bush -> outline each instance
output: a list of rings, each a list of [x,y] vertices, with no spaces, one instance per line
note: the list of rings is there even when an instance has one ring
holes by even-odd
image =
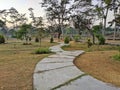
[[[53,43],[54,41],[53,37],[50,38],[50,43]]]
[[[120,54],[116,54],[118,55],[114,55],[113,58],[114,59],[118,61],[120,61]]]
[[[65,44],[69,44],[70,39],[69,39],[68,35],[66,38],[65,36],[64,42]]]
[[[74,36],[75,43],[76,42],[78,42],[80,38],[80,36],[76,35],[78,36]]]
[[[50,49],[48,48],[39,48],[35,50],[35,54],[46,54],[51,53]]]
[[[105,43],[105,38],[104,37],[100,37],[99,40],[99,45],[104,45]]]
[[[87,45],[88,43],[88,48],[92,46],[92,43],[90,39],[88,37]]]
[[[39,42],[39,40],[36,36],[35,41],[35,42]]]
[[[33,45],[30,43],[23,43],[23,45]]]
[[[5,39],[3,35],[0,35],[0,44],[5,43]]]
[[[101,35],[96,35],[97,38],[99,42],[99,45],[104,45],[105,43],[105,38]]]

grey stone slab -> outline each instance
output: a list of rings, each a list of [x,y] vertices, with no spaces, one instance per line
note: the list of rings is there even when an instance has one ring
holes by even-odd
[[[69,58],[74,59],[76,57],[72,56],[68,56],[61,54],[54,54],[56,55],[47,56],[51,58],[57,58],[55,57],[60,58]]]
[[[77,56],[83,53],[85,51],[79,51],[81,50],[77,51],[64,51],[60,53],[57,54],[64,55],[73,56]]]
[[[50,50],[53,52],[60,52],[65,51],[59,47],[61,46],[59,45],[54,46],[50,47]]]
[[[63,46],[66,44],[59,44],[61,45],[57,45],[50,48],[51,50],[52,51],[57,53],[57,54],[49,56],[48,58],[45,58],[37,64],[35,70],[34,69],[33,80],[33,84],[34,90],[50,90],[50,89],[62,84],[80,75],[84,74],[84,73],[75,67],[73,63],[72,63],[75,57],[85,52],[81,50],[82,51],[65,51],[61,49],[61,46]],[[63,86],[57,89],[58,90],[120,90],[120,88],[117,88],[109,85],[94,78],[90,76],[83,76],[83,77],[71,82],[70,84]]]
[[[34,72],[38,72],[41,71],[54,69],[66,67],[72,66],[75,65],[71,62],[67,62],[69,63],[48,63],[50,64],[46,63],[43,63],[39,65],[38,64]]]
[[[69,61],[73,62],[73,58],[69,58],[59,57],[50,58],[48,57],[49,58],[45,58],[38,63],[39,64],[45,62],[68,62],[66,61],[70,62]]]
[[[55,90],[120,90],[120,88],[115,87],[109,84],[107,84],[94,78],[90,76],[83,76],[82,78],[78,79],[75,81],[69,84],[58,89]]]
[[[55,87],[73,78],[79,75],[80,75],[84,73],[79,70],[74,66],[71,67],[68,67],[60,69],[58,69],[42,73],[38,74],[39,73],[34,73],[34,77],[33,78],[34,82],[34,86],[36,90],[50,90],[50,89]]]

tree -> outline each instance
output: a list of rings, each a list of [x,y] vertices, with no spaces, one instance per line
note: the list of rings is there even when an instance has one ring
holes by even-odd
[[[95,15],[96,15],[94,11],[94,7],[91,2],[91,0],[75,0],[75,2],[73,6],[74,10],[75,11],[73,15],[71,15],[75,28],[79,29],[79,34],[81,34],[81,31],[87,29],[92,36],[93,38],[93,43],[95,43],[95,40],[94,35],[92,31],[92,26],[95,19]]]
[[[48,19],[52,21],[56,21],[56,22],[58,26],[58,38],[59,40],[62,33],[63,26],[66,21],[69,20],[70,10],[71,10],[70,5],[70,1],[72,0],[42,0],[42,4],[41,2],[42,7],[44,7],[46,11],[46,15]]]
[[[32,22],[31,23],[34,28],[35,32],[35,37],[36,35],[35,39],[36,37],[40,43],[40,47],[41,45],[41,40],[44,36],[45,30],[44,32],[44,27],[42,26],[44,26],[43,22],[43,18],[41,16],[37,17],[34,16],[34,12],[32,11],[35,9],[32,8],[27,9],[30,11],[30,18],[32,18]]]
[[[109,10],[111,6],[112,0],[99,0],[99,3],[101,3],[96,5],[96,10],[98,14],[98,18],[101,18],[101,21],[103,25],[102,31],[102,35],[105,36],[105,31],[107,22],[107,18]]]
[[[24,24],[20,27],[20,31],[19,29],[17,33],[17,38],[21,39],[21,40],[25,39],[27,45],[29,40],[29,39],[31,35],[30,36],[29,30],[31,29],[31,25],[28,24]]]

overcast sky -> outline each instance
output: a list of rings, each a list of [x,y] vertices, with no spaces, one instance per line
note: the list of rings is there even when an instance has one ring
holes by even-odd
[[[25,13],[29,14],[28,8],[32,7],[33,8],[36,15],[39,16],[44,16],[44,13],[42,12],[44,12],[41,8],[39,2],[42,0],[0,0],[0,10],[4,9],[8,9],[12,7],[16,8],[20,13]]]
[[[0,10],[5,9],[10,9],[12,7],[16,8],[19,12],[20,13],[27,13],[27,16],[29,16],[30,11],[29,13],[28,8],[32,7],[34,9],[35,15],[36,16],[43,16],[44,18],[45,14],[44,11],[41,7],[39,3],[43,0],[0,0]],[[113,16],[111,14],[110,12],[108,16],[109,20],[112,20],[113,18]],[[96,0],[94,0],[94,3],[96,3]]]

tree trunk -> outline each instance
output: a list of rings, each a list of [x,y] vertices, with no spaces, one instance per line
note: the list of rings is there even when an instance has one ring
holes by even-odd
[[[107,9],[104,17],[104,24],[102,32],[102,35],[105,36],[106,25],[108,13],[109,7],[107,5]]]

